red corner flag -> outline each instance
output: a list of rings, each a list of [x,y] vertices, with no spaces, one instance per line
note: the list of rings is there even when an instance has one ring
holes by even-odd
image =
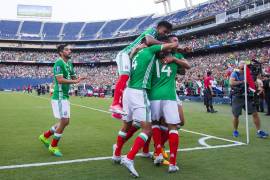
[[[245,64],[246,68],[246,80],[249,86],[249,90],[251,90],[253,92],[257,91],[256,90],[255,83],[252,77],[249,67],[246,65]]]

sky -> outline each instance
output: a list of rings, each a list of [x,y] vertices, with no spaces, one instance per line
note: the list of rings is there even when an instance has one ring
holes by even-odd
[[[150,14],[157,14],[161,15],[164,14],[164,9],[162,4],[155,4],[153,0],[74,0],[76,1],[70,0],[0,0],[0,2],[2,1],[0,8],[0,19],[29,19],[25,18],[17,17],[17,4],[33,5],[37,5],[52,6],[52,16],[50,19],[46,19],[46,21],[95,21],[117,19],[132,17],[140,16]],[[173,11],[185,8],[184,0],[171,0],[172,11]],[[192,0],[194,5],[207,1],[208,0]]]

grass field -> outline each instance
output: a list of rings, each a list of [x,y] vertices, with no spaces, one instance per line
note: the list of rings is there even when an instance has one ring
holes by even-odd
[[[66,129],[63,137],[60,143],[60,147],[64,155],[63,157],[59,158],[52,156],[44,146],[38,141],[38,137],[43,131],[48,129],[55,121],[53,117],[50,102],[48,96],[39,97],[26,95],[21,93],[0,93],[0,133],[1,137],[0,150],[0,179],[22,179],[26,180],[31,179],[115,179],[132,179],[126,169],[118,165],[112,164],[110,160],[112,153],[112,146],[115,142],[117,134],[121,125],[120,121],[112,119],[107,111],[111,99],[88,98],[83,98],[71,97],[71,103],[76,104],[71,106],[71,110],[72,116],[70,126]],[[185,102],[184,107],[186,119],[186,124],[180,132],[180,151],[178,157],[178,163],[181,169],[178,173],[172,174],[167,174],[167,167],[154,167],[150,160],[139,157],[136,158],[135,163],[136,168],[142,179],[222,179],[226,180],[230,179],[270,179],[270,139],[260,139],[256,137],[254,126],[251,120],[249,124],[251,141],[249,145],[243,145],[246,139],[245,132],[245,124],[243,116],[240,123],[240,138],[232,138],[231,111],[229,105],[217,105],[218,114],[208,114],[200,103]],[[263,129],[270,132],[270,118],[261,113],[261,121]],[[129,149],[134,138],[126,144],[123,152],[126,153]]]

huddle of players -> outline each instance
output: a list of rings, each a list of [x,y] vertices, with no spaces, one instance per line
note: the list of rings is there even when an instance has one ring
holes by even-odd
[[[168,21],[162,21],[158,23],[157,28],[150,28],[144,32],[132,43],[118,54],[116,59],[118,66],[120,75],[116,85],[114,101],[110,108],[113,113],[114,117],[123,119],[123,127],[119,132],[113,154],[113,161],[122,163],[135,177],[139,176],[134,167],[133,160],[138,151],[143,147],[144,155],[149,155],[149,146],[151,134],[153,137],[156,157],[154,163],[158,165],[163,162],[162,148],[167,139],[169,139],[170,153],[170,159],[169,172],[175,172],[179,170],[176,164],[177,151],[179,142],[177,127],[181,123],[180,118],[183,122],[183,112],[182,107],[178,105],[175,87],[175,78],[179,67],[188,69],[190,66],[180,53],[176,53],[180,49],[177,37],[173,35],[169,36],[164,36],[171,32],[172,26]],[[56,61],[53,68],[54,76],[54,89],[51,102],[54,116],[60,120],[46,131],[39,136],[39,139],[54,156],[63,156],[59,148],[58,144],[63,134],[64,130],[68,125],[70,120],[70,112],[69,93],[70,84],[75,84],[87,78],[85,77],[77,77],[71,62],[71,52],[70,47],[66,44],[57,46],[57,50],[59,57]],[[136,139],[132,148],[125,158],[121,159],[121,150],[124,143],[135,133],[140,126],[142,131]],[[129,79],[128,85],[123,96],[123,92]],[[157,40],[157,37],[163,37],[163,41]],[[133,56],[131,63],[130,56]],[[52,135],[52,141],[49,140]],[[151,100],[151,107],[149,100]]]
[[[170,150],[170,155],[168,172],[175,172],[179,170],[176,161],[179,142],[178,128],[181,121],[180,115],[183,117],[181,104],[179,107],[179,102],[176,93],[176,83],[175,79],[179,69],[189,69],[190,67],[188,63],[179,51],[188,50],[188,48],[181,48],[178,39],[175,35],[168,35],[172,29],[172,25],[166,21],[158,22],[157,29],[151,28],[142,33],[133,43],[118,54],[116,60],[120,76],[116,84],[116,96],[109,110],[113,112],[113,117],[123,119],[123,125],[118,134],[116,144],[113,145],[113,153],[112,160],[116,163],[120,163],[128,169],[133,176],[140,177],[135,168],[133,160],[140,149],[143,149],[143,156],[150,157],[149,146],[151,135],[153,138],[155,150],[154,164],[159,165],[163,162],[164,158],[162,153],[164,144],[168,139]],[[121,151],[124,144],[140,127],[142,132],[136,137],[131,149],[125,157],[121,158]],[[127,87],[125,86],[129,79]]]

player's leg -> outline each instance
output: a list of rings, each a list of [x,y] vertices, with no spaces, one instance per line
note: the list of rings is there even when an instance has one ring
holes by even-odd
[[[182,100],[181,102],[178,98],[177,102],[178,106],[178,110],[180,121],[181,121],[179,125],[182,126],[184,126],[185,122],[184,112],[183,109],[183,105]]]
[[[134,142],[132,147],[125,158],[121,160],[121,164],[125,166],[131,173],[133,176],[138,177],[139,177],[139,175],[136,170],[134,166],[134,160],[136,155],[139,151],[142,147],[143,148],[148,139],[151,135],[151,123],[149,122],[141,122],[142,130],[142,131],[137,137]]]
[[[48,148],[50,144],[49,138],[55,133],[56,129],[57,128],[59,123],[58,123],[54,125],[50,128],[50,129],[46,131],[42,134],[39,136],[39,140],[44,144],[46,148]]]
[[[128,122],[127,121],[123,121],[123,125],[121,129],[118,133],[117,139],[116,140],[116,144],[113,145],[113,152],[112,161],[115,163],[120,163],[121,159],[121,154],[122,148],[124,144],[127,140],[126,141],[127,133],[129,130],[132,124],[132,121]]]
[[[55,132],[54,131],[53,139],[49,147],[49,151],[53,154],[58,157],[61,157],[62,155],[62,154],[58,147],[58,144],[61,138],[65,128],[67,127],[70,121],[70,104],[68,100],[57,100],[59,113],[60,116],[60,120]]]
[[[161,136],[160,121],[162,109],[161,105],[161,101],[159,100],[155,100],[151,101],[151,110],[152,128],[152,134],[154,145],[155,150],[153,151],[155,152],[154,155],[155,158],[154,163],[155,165],[159,165],[162,163],[163,159],[162,153],[161,151],[162,147],[161,142]]]
[[[127,115],[123,117],[123,125],[121,129],[118,133],[117,140],[116,139],[116,144],[113,145],[113,152],[112,161],[116,163],[120,163],[121,159],[121,151],[124,144],[126,142],[127,134],[132,125],[132,111],[130,106],[131,106],[130,100],[131,96],[128,90],[124,92],[123,101],[123,105],[124,109],[127,113]]]
[[[44,133],[39,136],[39,140],[48,148],[50,145],[50,143],[49,138],[55,133],[57,126],[58,128],[59,122],[56,123],[56,124],[52,126],[49,130],[45,131]],[[58,101],[56,100],[52,100],[51,102],[53,113],[55,118],[59,120],[60,118],[61,120],[60,113],[58,103]]]
[[[110,107],[110,111],[114,113],[123,114],[125,114],[122,109],[120,101],[121,97],[122,99],[124,89],[125,89],[127,82],[129,78],[130,68],[130,61],[129,56],[127,53],[120,51],[122,52],[119,52],[116,58],[117,65],[118,67],[119,77],[115,85],[115,88],[113,101],[111,106]]]
[[[166,159],[168,158],[168,155],[166,151],[165,150],[165,143],[167,142],[169,133],[168,124],[166,123],[164,118],[162,117],[160,121],[161,121],[160,130],[161,128],[161,145],[162,147],[161,152],[163,156],[164,159],[163,164],[168,165],[169,165]]]
[[[178,112],[178,105],[176,101],[172,101],[168,100],[166,101],[164,101],[163,110],[164,108],[164,116],[169,129],[169,135],[168,140],[169,138],[170,156],[170,163],[168,171],[171,172],[175,172],[179,170],[179,168],[177,165],[176,161],[179,142],[178,128],[177,127],[180,122],[180,118]]]
[[[130,101],[132,108],[133,114],[132,118],[136,121],[141,123],[141,126],[142,130],[135,140],[130,151],[128,152],[127,157],[126,157],[121,160],[121,164],[125,166],[131,173],[133,176],[138,177],[139,175],[135,169],[133,160],[140,149],[144,146],[151,134],[152,129],[151,128],[151,114],[150,103],[147,97],[147,95],[146,91],[131,89],[128,88],[127,91],[131,91],[130,96],[131,101]]]

